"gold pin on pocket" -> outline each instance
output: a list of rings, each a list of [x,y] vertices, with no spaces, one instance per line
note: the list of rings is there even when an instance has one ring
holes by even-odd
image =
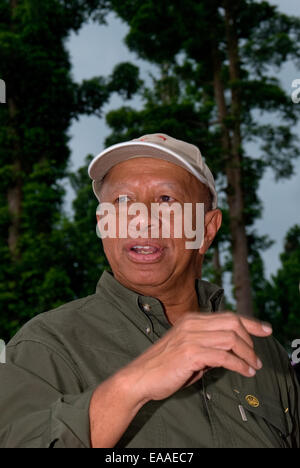
[[[259,407],[260,406],[260,402],[259,402],[258,398],[254,397],[256,396],[251,395],[247,395],[245,398],[245,399],[249,405],[255,408]]]

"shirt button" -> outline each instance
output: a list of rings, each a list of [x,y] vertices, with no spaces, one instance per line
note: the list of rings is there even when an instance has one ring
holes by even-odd
[[[147,312],[149,312],[151,310],[151,306],[148,304],[143,304],[143,306],[142,306],[144,311]]]
[[[211,399],[211,395],[208,393],[206,393],[206,397],[209,402]]]
[[[149,327],[146,328],[146,333],[149,335],[151,332],[151,328]]]

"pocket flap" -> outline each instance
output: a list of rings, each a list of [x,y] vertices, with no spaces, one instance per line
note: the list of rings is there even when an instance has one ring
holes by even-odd
[[[280,433],[286,437],[290,434],[290,431],[288,421],[289,416],[288,409],[283,408],[279,402],[270,398],[268,395],[259,394],[255,393],[255,394],[248,392],[242,391],[235,394],[240,403],[243,407],[246,412],[248,411],[255,416],[265,419],[268,423],[275,427]]]

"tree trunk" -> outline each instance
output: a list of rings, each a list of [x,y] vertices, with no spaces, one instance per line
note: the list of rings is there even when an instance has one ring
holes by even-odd
[[[22,200],[22,195],[21,158],[21,153],[18,135],[16,131],[16,120],[17,110],[14,99],[10,96],[8,99],[8,110],[10,121],[10,129],[12,136],[13,146],[13,159],[12,163],[13,179],[12,186],[8,189],[7,196],[8,208],[10,215],[10,220],[11,218],[8,234],[8,246],[12,256],[13,260],[17,260],[20,258],[20,254],[18,250],[18,243],[20,235]],[[13,19],[18,2],[18,0],[11,0],[10,4],[11,6],[12,30],[13,28]]]
[[[231,93],[231,110],[234,123],[231,152],[232,156],[232,163],[226,169],[229,188],[230,209],[231,217],[233,242],[234,274],[234,281],[236,292],[236,297],[240,305],[241,311],[244,315],[254,316],[252,293],[250,272],[248,262],[248,246],[244,218],[244,200],[242,187],[241,148],[241,101],[239,80],[240,78],[240,63],[238,49],[238,39],[236,29],[236,13],[239,7],[239,2],[233,2],[226,0],[224,1],[225,11],[225,19],[227,43],[229,60],[229,67],[230,79],[232,84]]]
[[[213,265],[215,278],[214,281],[218,286],[223,287],[222,271],[222,267],[220,257],[220,253],[218,244],[216,244],[213,251]]]
[[[240,147],[241,146],[240,125],[240,107],[239,94],[237,90],[233,88],[232,95],[232,111],[236,118],[234,127],[233,136],[231,136],[225,120],[229,117],[226,105],[224,85],[221,78],[222,65],[218,45],[216,41],[217,35],[217,31],[212,31],[212,36],[211,44],[214,78],[214,91],[221,128],[221,141],[224,154],[225,168],[228,186],[227,189],[227,200],[229,208],[230,218],[230,228],[232,243],[233,271],[233,281],[238,313],[247,316],[253,316],[254,313],[253,308],[251,284],[248,263],[248,247],[243,212],[244,207],[243,200]],[[237,49],[237,44],[233,41],[228,46],[231,80],[237,79],[238,74]]]

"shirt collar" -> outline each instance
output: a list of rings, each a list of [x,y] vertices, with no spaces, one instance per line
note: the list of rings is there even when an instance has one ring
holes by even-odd
[[[111,297],[109,301],[113,301],[128,317],[131,320],[137,321],[140,327],[144,329],[148,329],[145,319],[150,320],[153,325],[154,331],[160,337],[162,332],[172,327],[166,316],[161,303],[157,298],[153,297],[145,296],[127,288],[114,278],[113,274],[107,270],[103,272],[97,286],[96,293]],[[224,290],[219,287],[201,279],[197,279],[195,284],[197,292],[200,310],[204,312],[211,312],[219,310],[224,294]]]

